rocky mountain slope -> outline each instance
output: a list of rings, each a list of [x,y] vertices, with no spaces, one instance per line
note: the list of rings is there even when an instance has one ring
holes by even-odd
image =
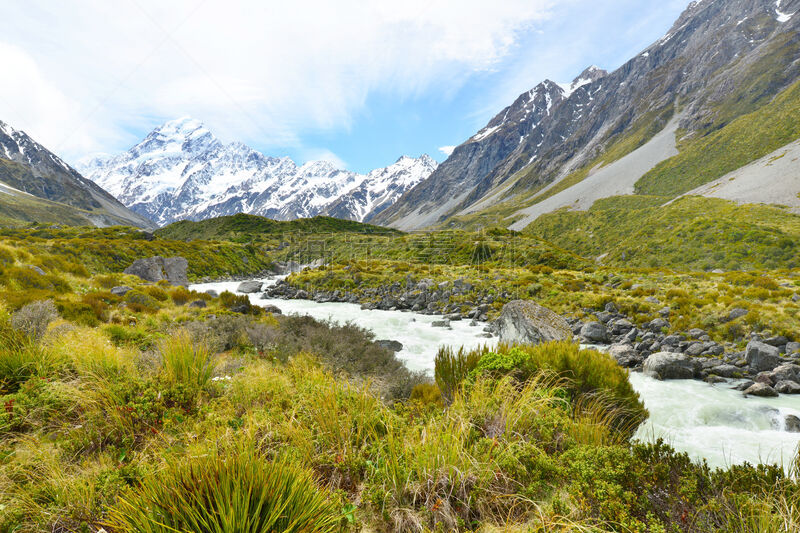
[[[337,168],[328,161],[313,161],[298,167],[290,158],[268,157],[240,143],[225,144],[219,140],[199,121],[188,117],[168,122],[152,131],[144,140],[126,152],[112,157],[96,158],[78,165],[87,176],[105,188],[131,209],[164,225],[181,219],[198,220],[239,213],[255,214],[278,220],[288,220],[324,214],[357,221],[369,220],[426,177],[436,168],[436,162],[426,155],[416,159],[404,156],[391,166],[362,175]]]
[[[112,196],[91,181],[85,178],[50,151],[32,139],[24,131],[18,131],[0,120],[0,215],[16,220],[102,226],[117,225],[130,225],[147,228],[154,226],[148,219],[129,210]]]
[[[736,132],[734,148],[743,152],[732,159],[712,150],[696,148],[723,131],[733,132],[736,120],[770,105],[798,79],[800,51],[800,0],[705,0],[691,3],[666,35],[611,74],[594,67],[586,71],[567,88],[547,80],[523,95],[492,119],[485,128],[456,148],[431,176],[375,218],[373,222],[408,229],[438,224],[455,216],[468,217],[476,213],[490,214],[517,228],[525,226],[539,214],[535,208],[528,212],[522,210],[573,187],[594,173],[646,145],[670,124],[679,133],[675,150],[650,150],[649,159],[633,165],[622,165],[605,176],[609,181],[624,182],[631,193],[660,194],[673,198],[739,167],[729,168],[732,160],[740,167],[800,138],[792,125],[800,118],[788,112],[779,115],[773,132]],[[580,203],[587,191],[573,191],[553,208]],[[606,179],[592,188],[592,195],[601,196]]]

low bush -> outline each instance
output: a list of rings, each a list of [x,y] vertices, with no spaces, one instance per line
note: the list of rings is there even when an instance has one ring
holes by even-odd
[[[59,318],[58,311],[52,300],[44,300],[31,303],[26,305],[12,315],[11,320],[11,326],[27,335],[34,341],[39,341],[45,334],[50,323]]]
[[[338,532],[343,516],[333,497],[319,490],[308,472],[286,459],[269,460],[256,452],[253,445],[242,445],[237,449],[220,455],[210,454],[169,464],[159,475],[148,478],[131,493],[123,497],[112,511],[109,525],[117,531],[136,533],[171,533],[177,531],[191,531],[215,533],[234,531],[245,533],[276,531],[291,533]]]

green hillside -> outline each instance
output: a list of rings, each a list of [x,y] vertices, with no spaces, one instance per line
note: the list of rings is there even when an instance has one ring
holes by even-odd
[[[221,240],[235,242],[248,242],[261,240],[264,235],[331,233],[384,234],[400,234],[400,231],[353,221],[321,216],[311,218],[288,221],[276,221],[260,216],[245,214],[237,214],[232,216],[225,216],[196,222],[187,220],[176,222],[156,231],[157,235],[166,239],[183,240],[199,239],[204,240]]]
[[[781,208],[755,205],[739,205],[725,200],[686,196],[664,207],[665,197],[625,196],[600,200],[586,212],[562,210],[542,216],[526,228],[525,232],[539,236],[576,253],[589,257],[602,257],[603,263],[634,267],[660,267],[705,270],[717,269],[742,270],[769,268],[800,268],[800,217]]]

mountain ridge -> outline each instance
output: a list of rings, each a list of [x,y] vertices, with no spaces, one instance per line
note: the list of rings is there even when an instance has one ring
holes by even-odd
[[[773,0],[756,0],[752,2],[728,2],[720,0],[692,2],[664,36],[612,72],[588,80],[568,95],[562,85],[559,90],[548,89],[552,82],[542,82],[493,118],[480,132],[457,147],[432,175],[379,215],[373,222],[408,230],[441,224],[453,217],[489,209],[506,201],[505,216],[513,216],[517,211],[542,199],[536,197],[551,183],[563,181],[567,187],[584,178],[594,166],[609,164],[643,145],[666,127],[678,110],[682,113],[679,128],[681,139],[699,138],[722,128],[740,116],[763,106],[800,76],[800,39],[798,35],[800,0],[777,3]],[[536,105],[537,111],[515,121],[511,111],[533,92],[545,96]]]
[[[107,189],[127,206],[163,225],[182,219],[199,220],[238,213],[256,214],[277,220],[289,220],[329,214],[344,219],[363,221],[370,219],[436,169],[437,163],[425,153],[417,159],[402,155],[393,165],[364,174],[359,174],[338,168],[329,161],[310,161],[298,166],[288,157],[279,158],[267,156],[239,142],[223,144],[199,121],[186,117],[164,123],[152,131],[139,143],[123,154],[83,161],[80,166],[88,177]]]
[[[130,225],[146,228],[154,227],[151,221],[129,210],[106,191],[85,177],[23,131],[17,130],[0,120],[0,182],[6,185],[2,198],[3,210],[22,220],[38,221],[42,217],[54,222],[66,217],[65,222],[74,223],[81,221],[86,224],[101,226],[118,225]],[[25,206],[38,212],[36,217],[27,216]],[[52,208],[53,214],[45,213]]]

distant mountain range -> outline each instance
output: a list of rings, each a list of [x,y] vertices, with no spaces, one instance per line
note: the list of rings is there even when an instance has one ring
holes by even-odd
[[[0,120],[0,217],[12,221],[46,222],[76,225],[93,225],[97,226],[128,225],[149,228],[154,226],[148,219],[129,210],[112,196],[91,181],[86,179],[54,154],[32,139],[25,132],[16,130]]]
[[[371,222],[408,230],[439,225],[460,226],[495,223],[521,230],[542,215],[561,209],[587,209],[599,198],[636,194],[663,197],[665,202],[684,193],[714,195],[735,201],[777,203],[800,209],[800,165],[782,162],[781,173],[766,167],[797,148],[791,144],[800,137],[800,0],[704,0],[691,3],[666,35],[611,73],[592,66],[567,86],[547,80],[522,95],[458,148],[426,179],[374,218]],[[730,174],[762,158],[767,160],[739,173]],[[695,189],[720,179],[718,186]]]
[[[240,143],[223,144],[199,121],[189,118],[181,118],[166,123],[155,129],[133,148],[117,156],[94,158],[77,165],[83,174],[107,190],[132,210],[163,225],[182,219],[199,220],[239,213],[255,214],[278,220],[290,220],[323,214],[356,221],[369,221],[393,203],[404,193],[429,176],[438,166],[427,154],[417,158],[403,156],[390,166],[372,171],[364,175],[340,169],[328,161],[315,161],[299,166],[287,157],[277,158],[266,156]]]

